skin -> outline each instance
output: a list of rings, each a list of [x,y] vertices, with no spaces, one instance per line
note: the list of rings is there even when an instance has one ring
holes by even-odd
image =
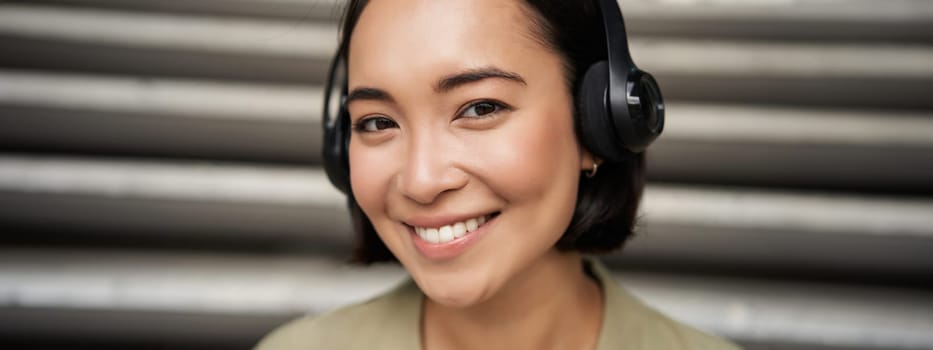
[[[532,38],[527,10],[517,1],[487,0],[473,1],[375,0],[365,8],[352,35],[348,58],[349,110],[354,127],[349,146],[351,184],[358,203],[382,239],[426,295],[421,338],[426,349],[502,349],[594,348],[602,316],[602,300],[599,286],[584,274],[579,253],[560,253],[553,247],[569,224],[573,212],[581,170],[592,169],[594,158],[580,146],[573,132],[572,95],[566,85],[559,55]],[[426,258],[415,247],[409,222],[498,213],[484,234],[459,256],[439,261]],[[495,71],[511,77],[492,77],[439,86],[439,81],[467,72]]]

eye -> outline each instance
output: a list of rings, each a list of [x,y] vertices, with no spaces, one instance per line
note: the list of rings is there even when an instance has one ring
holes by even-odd
[[[493,114],[507,108],[504,104],[498,102],[492,101],[479,101],[468,105],[459,115],[463,117],[480,118],[489,115]]]
[[[361,132],[374,132],[397,127],[398,125],[392,120],[385,117],[370,117],[357,122],[354,126],[354,130]]]

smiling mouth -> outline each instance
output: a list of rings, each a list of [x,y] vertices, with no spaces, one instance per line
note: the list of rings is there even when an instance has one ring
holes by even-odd
[[[484,215],[458,222],[453,223],[439,227],[432,228],[411,226],[415,232],[422,240],[431,244],[443,244],[451,242],[468,234],[480,228],[486,223],[499,215],[499,212]]]

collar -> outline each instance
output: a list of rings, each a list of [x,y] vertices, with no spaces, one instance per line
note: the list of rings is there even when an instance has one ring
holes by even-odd
[[[656,327],[649,327],[663,321],[663,317],[630,294],[617,284],[608,268],[597,259],[592,257],[583,258],[584,269],[599,282],[603,297],[603,318],[600,328],[596,350],[609,350],[623,347],[630,350],[651,350],[649,330]],[[406,282],[399,285],[391,295],[396,299],[388,304],[394,305],[393,314],[401,319],[393,325],[384,325],[391,328],[401,327],[396,334],[414,334],[416,337],[404,337],[404,345],[398,348],[413,349],[422,349],[421,336],[421,320],[425,296],[410,277]],[[392,343],[397,343],[400,339],[393,339]]]

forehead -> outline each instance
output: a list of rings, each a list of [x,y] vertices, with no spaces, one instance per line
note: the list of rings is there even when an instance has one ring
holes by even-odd
[[[364,9],[352,34],[349,50],[348,62],[350,86],[402,79],[433,78],[458,70],[492,65],[515,70],[549,52],[531,33],[529,13],[518,0],[373,0]]]

